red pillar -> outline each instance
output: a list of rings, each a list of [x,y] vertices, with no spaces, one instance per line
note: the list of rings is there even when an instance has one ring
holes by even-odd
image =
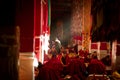
[[[49,32],[48,29],[49,31],[48,17],[48,0],[34,0],[34,51],[36,55],[36,57],[37,57],[39,61],[43,61],[44,52],[43,54],[44,50],[43,52],[43,45],[44,47],[46,43],[45,42],[46,40],[45,35],[48,34],[49,36]]]
[[[41,46],[40,45],[40,41],[41,27],[41,0],[34,0],[34,51],[38,60],[39,60],[39,58],[40,50],[39,50]]]
[[[26,0],[18,0],[17,4],[16,15],[16,25],[20,27],[20,52],[33,52],[33,40],[34,26],[34,0],[29,0],[29,2]]]

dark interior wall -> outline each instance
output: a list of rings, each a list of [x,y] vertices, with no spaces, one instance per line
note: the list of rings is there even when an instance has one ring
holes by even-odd
[[[34,0],[28,0],[30,1],[26,0],[18,0],[17,3],[16,7],[17,5],[16,12],[16,26],[19,26],[20,28],[20,52],[33,52],[33,43],[34,29]]]
[[[63,37],[59,40],[64,44],[67,44],[70,39],[70,31],[71,17],[71,8],[72,0],[51,0],[51,29],[50,27],[51,37],[50,36],[51,40],[53,40],[57,37]],[[62,24],[61,29],[60,26],[56,24],[59,22],[63,23]],[[63,34],[59,33],[60,30],[61,32],[62,30]]]
[[[1,27],[5,27],[10,26],[8,27],[13,26],[15,25],[15,13],[16,3],[15,5],[16,1],[14,0],[0,0],[0,25]]]
[[[51,22],[51,40],[55,40],[57,36],[57,39],[58,37],[61,42],[63,46],[63,44],[66,45],[67,45],[70,39],[70,26],[71,22],[70,24],[71,20],[70,18],[72,17],[70,15],[66,15],[65,17],[61,19],[62,18],[57,18],[56,20]],[[62,22],[62,26],[57,25],[58,22]],[[60,29],[60,27],[61,27],[61,28]]]
[[[19,50],[19,46],[16,39],[17,38],[16,33],[16,26],[19,26],[20,28],[20,52],[32,52],[33,50],[33,39],[34,23],[34,0],[4,0],[0,0],[0,80],[18,80],[18,62]]]
[[[120,31],[120,4],[119,6],[120,0],[92,0],[91,12],[92,16],[92,25],[91,34],[92,40],[93,42],[98,41],[107,41],[120,40],[120,35],[119,37]],[[101,36],[103,37],[100,37]]]

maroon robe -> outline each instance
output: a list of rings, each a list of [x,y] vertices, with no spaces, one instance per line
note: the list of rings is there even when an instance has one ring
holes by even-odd
[[[88,66],[88,70],[89,74],[104,74],[105,72],[105,66],[100,60],[96,59],[91,59],[91,61],[89,65]]]

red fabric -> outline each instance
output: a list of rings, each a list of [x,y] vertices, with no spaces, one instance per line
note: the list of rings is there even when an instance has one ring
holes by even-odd
[[[91,49],[97,49],[98,47],[97,43],[92,43],[91,45]]]
[[[58,58],[53,58],[50,60],[45,64],[44,65],[41,69],[40,72],[40,80],[63,80],[65,79],[61,78],[61,75],[65,73],[66,73],[66,74],[71,76],[71,79],[69,80],[85,80],[85,76],[84,73],[86,72],[86,68],[84,62],[84,60],[77,58],[72,58],[68,60],[69,64],[67,66],[63,66],[60,61],[60,56],[59,54]]]
[[[41,25],[40,26],[41,19],[41,9],[40,5],[41,7],[40,0],[34,0],[34,36],[40,36],[41,27],[40,29]]]
[[[50,26],[49,27],[48,20],[48,0],[45,0],[45,4],[43,1],[43,14],[42,12],[43,15],[42,20],[43,20],[41,24],[42,24],[42,33],[44,33],[48,32],[49,33],[49,31],[48,31]]]
[[[15,0],[19,3],[16,4],[19,4],[19,8],[16,8],[15,15],[13,16],[16,16],[16,19],[14,19],[15,17],[12,18],[16,21],[14,21],[14,26],[19,26],[20,28],[20,52],[33,52],[33,40],[34,26],[33,27],[34,23],[33,21],[34,19],[34,11],[33,13],[34,9],[34,3],[33,5],[34,1],[35,0],[29,0],[29,4],[28,2],[26,6],[26,1],[24,0],[21,1],[17,0],[19,1]],[[10,30],[10,27],[8,30],[12,32],[14,32]],[[11,16],[13,15],[8,14]],[[18,5],[15,6],[18,7]],[[2,32],[4,32],[3,30]]]
[[[105,73],[105,66],[101,61],[96,59],[92,59],[89,65],[88,66],[88,70],[89,74],[95,74],[93,73],[97,74],[101,74]]]
[[[72,37],[76,40],[78,40],[82,41],[82,36],[74,36]]]
[[[76,77],[73,75],[77,75],[75,76],[79,78],[75,80],[77,80],[82,79],[80,80],[85,80],[85,74],[84,74],[86,71],[86,67],[83,61],[84,60],[82,60],[78,58],[73,58],[75,59],[71,59],[71,61],[67,68],[66,68],[69,74],[70,75]]]
[[[45,64],[44,65],[40,70],[39,76],[40,78],[40,80],[57,80],[61,79],[61,73],[63,69],[63,67],[59,60],[56,58],[54,58],[50,60]]]
[[[35,46],[34,48],[36,55],[39,61],[40,56],[39,58],[39,54],[42,54],[37,51],[41,51],[38,49],[42,49],[41,46],[42,48],[42,44],[44,44],[44,39],[43,42],[40,42],[40,40],[38,42],[38,39],[40,39],[40,38],[37,37],[39,37],[42,35],[45,35],[45,33],[49,34],[50,32],[50,28],[48,24],[48,0],[40,1],[42,0],[34,0],[34,29],[32,29],[30,30],[34,30],[34,36],[35,40],[34,38],[34,47]],[[33,38],[32,39],[32,40],[29,40],[28,41],[32,41],[32,43]],[[33,50],[33,45],[32,48]],[[41,3],[42,1],[42,5]],[[36,36],[37,38],[36,40]],[[33,34],[32,36],[33,37]]]
[[[107,42],[101,42],[100,49],[101,50],[107,50]]]
[[[66,66],[68,66],[70,62],[70,59],[67,53],[66,56],[65,60],[66,62]],[[57,57],[60,62],[61,62],[62,55],[60,55],[62,54],[58,55],[58,57]]]
[[[120,56],[120,44],[118,45],[117,46],[116,56]]]
[[[89,51],[86,51],[80,50],[79,53],[80,56],[85,58],[86,56],[87,58],[88,52]]]

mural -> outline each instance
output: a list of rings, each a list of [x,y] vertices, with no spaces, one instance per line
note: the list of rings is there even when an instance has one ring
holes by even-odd
[[[83,23],[83,0],[74,0],[72,4],[72,10],[71,23],[71,35],[74,36],[79,35],[80,37],[82,33]]]
[[[81,39],[76,38],[78,39],[78,43],[80,39],[82,43],[81,45],[83,46],[83,49],[88,50],[89,50],[90,37],[91,23],[91,17],[90,13],[91,9],[91,0],[77,0],[73,1],[72,5],[72,9],[71,24],[71,34],[73,37],[78,36],[76,37],[81,37]]]

